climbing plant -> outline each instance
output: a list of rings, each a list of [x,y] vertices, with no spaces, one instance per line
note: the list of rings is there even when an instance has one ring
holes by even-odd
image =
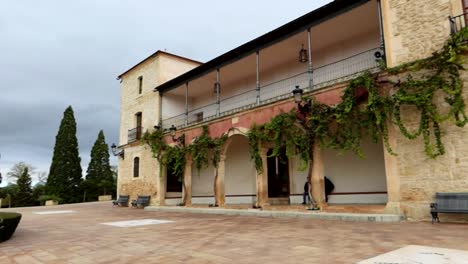
[[[147,131],[142,138],[142,142],[149,145],[154,156],[163,166],[170,167],[175,175],[180,179],[183,175],[186,162],[186,158],[187,154],[190,154],[193,160],[193,164],[198,171],[209,166],[210,158],[214,167],[217,168],[220,160],[222,146],[228,138],[227,134],[224,134],[220,137],[212,138],[209,134],[208,126],[202,126],[202,134],[193,141],[191,145],[180,144],[173,146],[168,145],[164,138],[166,133],[162,130],[156,130],[151,133]]]
[[[195,140],[188,148],[193,160],[193,164],[198,171],[209,166],[210,158],[211,154],[211,163],[216,169],[220,160],[222,146],[228,138],[227,134],[223,134],[221,137],[215,138],[211,138],[208,127],[206,125],[202,127],[202,134],[198,137]]]
[[[295,111],[293,110],[287,113],[282,113],[273,118],[270,122],[263,125],[253,125],[247,135],[249,140],[251,158],[254,160],[257,171],[262,171],[262,160],[259,153],[260,149],[260,144],[264,144],[266,143],[272,146],[272,152],[269,156],[280,156],[282,151],[285,151],[286,157],[291,158],[295,156],[299,156],[301,162],[299,168],[301,171],[307,168],[308,161],[310,160],[311,148],[311,143],[312,137],[308,136],[308,131],[298,123]]]
[[[445,153],[440,125],[442,121],[451,120],[459,127],[465,126],[468,121],[465,111],[465,103],[463,97],[463,82],[459,73],[463,69],[464,57],[463,53],[467,51],[468,30],[467,27],[450,38],[441,50],[432,54],[432,56],[396,67],[383,69],[391,78],[399,81],[389,81],[386,92],[382,87],[377,75],[366,72],[350,82],[344,90],[339,104],[331,106],[317,102],[314,97],[306,98],[312,104],[304,115],[293,112],[280,114],[272,118],[268,123],[260,125],[253,124],[248,135],[250,145],[251,157],[255,164],[258,171],[262,171],[262,160],[260,154],[260,145],[274,146],[272,156],[278,156],[280,148],[286,148],[287,157],[298,155],[305,165],[312,157],[311,152],[312,142],[316,139],[322,148],[331,148],[343,151],[351,151],[358,155],[363,156],[361,148],[363,138],[368,136],[375,142],[382,139],[387,150],[391,155],[396,155],[389,144],[388,125],[391,122],[395,123],[403,135],[410,140],[422,136],[424,144],[424,150],[428,157],[434,158]],[[414,132],[407,128],[401,117],[401,106],[411,106],[418,110],[420,117],[418,127]],[[434,101],[440,94],[449,106],[448,113],[442,114]]]

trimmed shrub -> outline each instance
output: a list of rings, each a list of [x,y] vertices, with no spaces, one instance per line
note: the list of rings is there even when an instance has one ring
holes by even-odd
[[[21,219],[22,215],[18,213],[4,212],[0,212],[0,242],[2,242],[8,240],[12,236],[16,229]]]

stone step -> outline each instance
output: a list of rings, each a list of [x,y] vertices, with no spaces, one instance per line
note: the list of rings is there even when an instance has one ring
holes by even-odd
[[[214,208],[204,208],[182,207],[160,206],[149,206],[144,209],[148,211],[168,212],[187,213],[208,214],[227,215],[246,216],[269,217],[281,217],[302,218],[306,218],[326,220],[356,221],[367,222],[398,222],[404,220],[404,217],[400,215],[388,214],[367,214],[345,213],[332,213],[316,211],[307,211],[303,212],[295,211],[268,211],[257,209],[236,209]]]
[[[289,198],[287,197],[285,198],[269,198],[268,202],[269,202],[270,205],[289,205],[290,203]]]

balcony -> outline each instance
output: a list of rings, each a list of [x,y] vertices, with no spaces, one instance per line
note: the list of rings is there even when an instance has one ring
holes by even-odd
[[[141,127],[138,127],[128,130],[128,143],[131,143],[137,141],[141,139],[142,135],[143,128]]]
[[[292,91],[297,84],[306,92],[316,90],[353,79],[365,71],[369,71],[374,73],[380,70],[380,64],[379,60],[375,55],[377,51],[383,54],[382,48],[378,47],[354,55],[341,60],[314,68],[312,72],[306,71],[281,79],[260,86],[260,90],[253,87],[248,90],[220,100],[219,104],[216,102],[199,107],[181,114],[168,118],[162,120],[163,128],[169,128],[173,125],[180,128],[211,120],[282,100],[292,97]]]
[[[452,34],[454,34],[466,27],[468,17],[468,13],[463,13],[465,14],[457,15],[459,16],[449,17],[449,18],[451,33]]]

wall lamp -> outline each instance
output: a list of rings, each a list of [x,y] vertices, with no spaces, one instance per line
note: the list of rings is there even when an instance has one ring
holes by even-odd
[[[114,142],[111,146],[111,149],[114,156],[120,156],[123,160],[124,158],[124,149],[119,150],[115,144]]]
[[[177,142],[183,145],[185,145],[185,134],[183,134],[179,137],[176,137],[176,133],[177,129],[173,124],[169,129],[171,137],[174,142]]]
[[[297,103],[298,109],[299,112],[304,115],[310,112],[312,106],[311,101],[308,100],[306,101],[303,100],[303,93],[304,93],[303,89],[301,89],[299,85],[296,85],[294,90],[292,92],[294,97],[294,101]]]

